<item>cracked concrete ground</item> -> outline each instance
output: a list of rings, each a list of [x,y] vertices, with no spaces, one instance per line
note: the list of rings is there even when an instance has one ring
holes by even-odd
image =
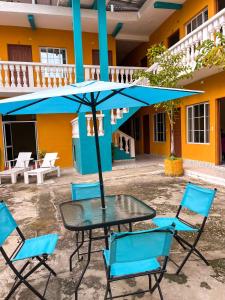
[[[60,237],[55,254],[50,258],[49,263],[56,271],[58,276],[55,278],[51,277],[46,295],[46,299],[57,300],[67,300],[74,299],[74,283],[82,267],[82,262],[76,264],[72,273],[68,271],[68,258],[74,247],[73,233],[67,230],[63,226],[59,210],[59,204],[70,199],[70,189],[69,182],[74,181],[89,181],[96,179],[96,175],[80,176],[69,170],[63,172],[62,178],[49,177],[43,186],[38,186],[34,183],[26,186],[21,181],[14,186],[7,184],[1,186],[0,190],[2,199],[6,202],[24,233],[28,237],[54,232],[59,233]],[[173,263],[169,263],[167,273],[161,285],[165,299],[170,300],[178,299],[187,300],[225,300],[225,195],[225,189],[218,186],[218,193],[206,226],[205,231],[199,244],[199,248],[210,261],[210,267],[206,266],[193,255],[179,276],[174,275],[176,269]],[[130,194],[142,200],[149,205],[156,209],[158,216],[163,215],[174,216],[181,198],[184,188],[189,178],[169,178],[159,174],[157,165],[130,169],[115,170],[104,174],[107,194]],[[106,284],[104,267],[101,253],[94,255],[79,291],[79,299],[84,300],[95,299],[93,300],[103,299]],[[148,279],[142,278],[137,279],[118,282],[113,285],[113,293],[118,293],[146,289]],[[0,299],[4,299],[13,281],[13,274],[5,265],[0,255]],[[47,276],[46,270],[40,270],[29,280],[39,291],[43,290]],[[11,299],[26,300],[32,300],[37,298],[22,285]],[[175,242],[172,253],[172,257],[177,263],[181,260],[184,254]],[[160,299],[156,291],[153,295],[147,294],[134,297],[125,297],[122,299]],[[150,221],[135,224],[135,229],[145,229],[152,226]],[[14,234],[7,242],[7,249],[12,250],[17,238]],[[199,217],[187,214],[186,217],[193,220],[197,225],[200,221]],[[104,247],[100,242],[96,242],[95,248]],[[197,181],[194,182],[205,186],[213,187],[205,183]],[[190,234],[186,237],[192,239]]]

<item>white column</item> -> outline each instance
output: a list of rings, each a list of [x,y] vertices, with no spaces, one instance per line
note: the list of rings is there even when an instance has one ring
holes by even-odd
[[[15,79],[14,72],[15,70],[14,65],[9,65],[10,72],[11,86],[11,87],[15,87]]]
[[[41,87],[40,84],[40,79],[39,70],[39,66],[35,66],[36,78],[37,83],[37,87]]]
[[[20,70],[20,65],[16,65],[15,67],[16,71],[17,81],[17,87],[21,87],[21,79],[20,74],[21,68]]]
[[[86,115],[87,121],[87,136],[92,136],[91,128],[91,124],[90,124],[92,117],[92,115]]]
[[[4,64],[3,66],[5,78],[5,87],[9,87],[9,76],[8,71],[9,73],[8,66],[9,65]]]
[[[22,67],[23,81],[23,87],[27,87],[28,85],[27,84],[27,80],[26,67],[27,66],[23,65],[22,65],[21,69]]]
[[[104,114],[103,116],[102,114],[98,116],[99,125],[98,132],[99,136],[103,136],[104,135],[103,124],[103,120]]]

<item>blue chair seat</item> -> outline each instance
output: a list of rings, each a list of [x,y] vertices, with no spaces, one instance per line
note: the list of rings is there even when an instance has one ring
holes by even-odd
[[[160,227],[169,226],[173,224],[174,222],[175,226],[175,230],[182,231],[193,231],[195,232],[199,230],[196,228],[194,228],[180,221],[178,218],[174,217],[169,218],[167,217],[163,217],[161,218],[156,218],[152,219],[152,221],[156,226]]]
[[[58,239],[58,235],[56,234],[47,234],[49,235],[44,235],[25,240],[24,244],[16,255],[12,260],[12,261],[16,261],[24,259],[31,258],[36,256],[40,256],[44,254],[50,255],[54,252]]]
[[[113,263],[110,267],[110,276],[112,277],[116,277],[130,275],[138,273],[146,272],[160,269],[160,265],[157,259],[154,258],[135,262],[134,261],[130,262],[118,263]],[[104,250],[104,255],[107,266],[109,266],[109,250]]]

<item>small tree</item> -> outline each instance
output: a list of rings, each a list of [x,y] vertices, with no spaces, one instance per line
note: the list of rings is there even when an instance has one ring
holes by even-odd
[[[157,44],[150,47],[147,51],[147,57],[149,66],[152,66],[152,70],[144,71],[139,71],[135,73],[135,78],[146,78],[151,86],[158,86],[162,87],[175,88],[179,87],[179,81],[183,79],[187,79],[192,77],[192,68],[184,64],[183,61],[185,53],[181,52],[174,54],[171,53],[166,47],[161,44]],[[164,102],[154,105],[156,109],[162,109],[168,116],[169,121],[170,125],[171,136],[170,153],[170,158],[175,158],[174,133],[174,126],[176,119],[176,114],[180,105],[180,99]]]
[[[196,69],[198,70],[205,67],[206,68],[218,67],[223,69],[224,71],[225,69],[225,36],[221,33],[219,32],[215,34],[215,41],[210,39],[208,39],[202,42],[202,43],[197,49],[199,53],[197,56],[196,61]]]

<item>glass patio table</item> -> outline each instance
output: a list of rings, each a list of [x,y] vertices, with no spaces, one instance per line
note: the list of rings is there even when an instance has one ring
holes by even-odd
[[[87,261],[75,289],[75,299],[78,299],[77,291],[90,261],[91,253],[91,241],[99,239],[105,239],[106,248],[108,248],[108,228],[111,226],[126,224],[131,224],[135,222],[151,219],[156,216],[156,211],[148,205],[132,196],[128,195],[112,195],[108,196],[105,196],[106,209],[101,209],[101,199],[97,198],[65,202],[60,205],[60,210],[64,226],[68,230],[83,234],[80,242],[78,242],[78,235],[76,241],[77,247],[70,257],[70,271],[72,271],[72,259],[82,246],[85,241],[84,238],[84,232],[88,232],[88,244],[87,257]],[[92,229],[104,229],[104,236],[98,237],[92,236]]]

